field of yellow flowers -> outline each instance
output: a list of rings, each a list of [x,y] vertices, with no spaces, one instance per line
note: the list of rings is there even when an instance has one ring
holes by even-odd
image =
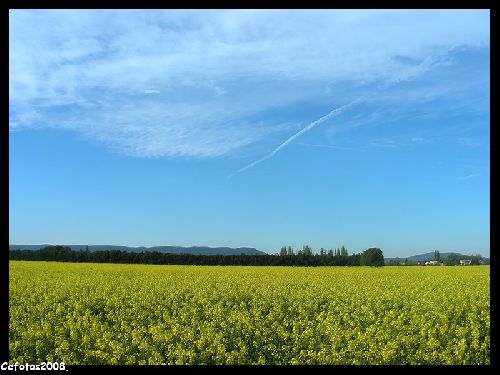
[[[131,265],[10,261],[10,320],[9,341],[11,362],[36,363],[47,361],[70,364],[490,364],[490,266],[450,267],[256,267]]]

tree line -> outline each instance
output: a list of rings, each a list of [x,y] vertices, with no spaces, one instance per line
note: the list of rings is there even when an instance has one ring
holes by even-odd
[[[384,266],[383,252],[378,248],[370,248],[358,254],[349,255],[347,249],[343,246],[339,249],[326,251],[323,247],[318,254],[314,254],[311,248],[307,244],[299,251],[295,252],[292,247],[283,246],[278,254],[252,255],[243,254],[239,255],[212,255],[180,254],[153,252],[130,252],[117,250],[91,251],[87,249],[74,250],[66,246],[58,245],[54,246],[48,246],[38,250],[25,250],[19,249],[9,250],[9,260],[45,261],[107,263],[177,265],[234,265],[257,266]]]

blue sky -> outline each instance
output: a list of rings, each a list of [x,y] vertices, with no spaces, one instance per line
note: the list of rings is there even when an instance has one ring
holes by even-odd
[[[404,256],[436,250],[489,255],[490,218],[489,11],[485,10],[267,10],[115,10],[11,10],[9,20],[9,143],[9,243],[116,244],[135,246],[174,245],[251,246],[274,254],[283,244],[299,248],[308,243],[314,250],[346,246],[352,254],[372,246],[381,247],[386,257]]]

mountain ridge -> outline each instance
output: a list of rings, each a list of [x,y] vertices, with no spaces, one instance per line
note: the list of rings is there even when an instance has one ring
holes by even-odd
[[[268,254],[264,252],[251,247],[239,247],[235,248],[229,247],[190,246],[189,247],[181,246],[172,246],[166,245],[146,247],[147,246],[140,246],[136,247],[120,245],[62,245],[70,247],[73,251],[84,250],[88,247],[89,251],[98,251],[115,250],[131,252],[154,252],[178,254],[218,255],[239,255],[243,254],[250,255],[265,255]],[[24,250],[37,250],[47,246],[55,246],[51,244],[37,244],[33,245],[19,244],[9,244],[9,250],[15,250],[19,249]]]

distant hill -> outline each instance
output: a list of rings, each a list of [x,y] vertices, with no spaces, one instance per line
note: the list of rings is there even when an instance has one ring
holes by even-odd
[[[113,245],[88,245],[89,251],[94,251],[117,250],[131,252],[155,252],[181,254],[214,255],[239,255],[243,254],[250,255],[265,255],[267,254],[254,248],[246,247],[233,248],[227,247],[218,247],[196,246],[191,247],[171,246],[136,247]],[[50,245],[50,244],[31,245],[15,244],[9,244],[9,250],[14,250],[18,249],[25,250],[37,250]],[[63,245],[69,247],[73,250],[77,251],[81,249],[85,250],[87,245]]]
[[[434,252],[430,252],[428,253],[422,254],[405,257],[400,257],[398,258],[402,260],[407,259],[413,261],[428,261],[433,259],[434,257]],[[460,256],[470,256],[471,254],[468,255],[454,252],[450,252],[446,253],[440,253],[440,258],[445,258],[451,255]],[[385,258],[386,263],[396,258]],[[489,258],[485,258],[483,259],[487,259]]]

